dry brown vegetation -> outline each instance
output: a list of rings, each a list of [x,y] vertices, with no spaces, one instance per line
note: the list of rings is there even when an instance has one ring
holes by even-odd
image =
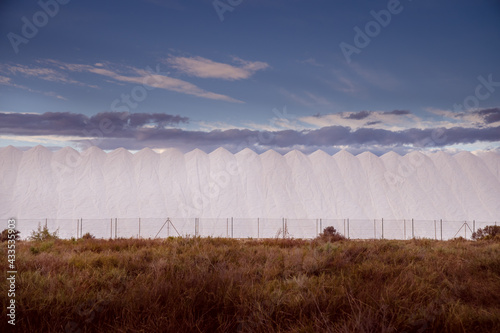
[[[36,242],[17,242],[17,332],[316,332],[500,332],[500,242],[458,240],[443,242],[427,240],[397,241],[386,240],[357,242],[343,240],[331,242],[320,239],[312,241],[283,239],[262,241],[200,238],[189,239],[173,238],[165,240],[139,240],[135,239],[101,240],[88,238],[75,241],[52,239]],[[7,296],[6,284],[2,283],[1,295],[3,310],[0,331],[7,326],[6,314]],[[0,265],[3,272],[7,271],[7,263],[4,259]],[[6,253],[5,242],[1,252]]]

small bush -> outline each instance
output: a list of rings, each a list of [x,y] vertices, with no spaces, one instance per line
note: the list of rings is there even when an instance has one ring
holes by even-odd
[[[469,241],[465,238],[461,236],[457,237],[456,237],[449,240],[451,242],[465,242]]]
[[[58,233],[58,229],[51,233],[48,228],[47,226],[42,227],[39,223],[37,230],[32,231],[31,235],[29,236],[29,240],[32,241],[39,241],[54,240],[59,239]]]
[[[82,239],[95,239],[95,236],[91,234],[88,232],[82,236]]]
[[[322,234],[321,232],[318,237],[319,239],[331,242],[345,240],[346,238],[336,230],[333,226],[329,226],[325,228],[324,229]]]
[[[1,232],[0,237],[0,242],[4,242],[9,240],[10,238],[11,240],[13,239],[18,240],[19,238],[20,231],[19,231],[15,229],[5,229]],[[13,234],[16,236],[12,237],[12,236],[9,238],[9,235],[11,235]],[[8,232],[10,231],[8,230],[14,230],[12,231]]]
[[[472,234],[472,239],[477,240],[491,240],[500,241],[500,226],[487,226],[483,228],[478,229],[477,231]]]

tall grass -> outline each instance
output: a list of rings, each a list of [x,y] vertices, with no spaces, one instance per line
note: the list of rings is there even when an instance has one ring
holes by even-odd
[[[500,243],[489,242],[412,240],[408,241],[342,241],[336,242],[293,240],[240,241],[227,239],[194,238],[172,238],[165,240],[120,239],[116,240],[53,240],[41,242],[19,242],[17,249],[17,330],[25,332],[325,332],[500,332]],[[0,292],[3,306],[0,328],[7,327],[6,311],[7,299],[6,283],[2,283]],[[7,272],[7,263],[3,259],[0,268]]]

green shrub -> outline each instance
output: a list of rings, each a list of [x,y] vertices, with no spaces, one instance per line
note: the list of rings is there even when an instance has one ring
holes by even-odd
[[[39,241],[54,240],[59,239],[58,233],[58,229],[51,233],[48,228],[47,226],[42,227],[39,223],[37,230],[32,231],[30,237],[29,235],[29,240],[32,241]]]
[[[487,226],[483,228],[478,229],[477,231],[472,234],[472,239],[477,240],[491,240],[500,241],[500,226],[496,226],[491,225],[493,226]]]
[[[324,228],[323,233],[321,233],[318,237],[319,239],[331,242],[332,242],[344,240],[347,239],[341,234],[332,226],[327,226],[329,227]]]
[[[82,239],[95,239],[95,236],[91,234],[88,232],[82,236]]]

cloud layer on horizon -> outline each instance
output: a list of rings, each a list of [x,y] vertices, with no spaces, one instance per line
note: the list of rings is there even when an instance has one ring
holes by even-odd
[[[401,130],[394,130],[364,127],[356,128],[340,125],[326,126],[314,129],[289,129],[270,131],[236,128],[232,129],[204,131],[180,129],[180,125],[189,123],[190,118],[160,113],[148,114],[144,113],[110,112],[99,113],[90,117],[82,114],[53,112],[41,114],[0,113],[0,133],[18,137],[21,141],[23,137],[44,136],[58,136],[77,145],[89,141],[103,149],[112,149],[123,147],[132,150],[138,150],[146,147],[155,148],[178,148],[185,151],[197,148],[208,151],[218,147],[223,147],[233,152],[249,147],[259,151],[270,149],[285,151],[296,149],[308,152],[318,149],[350,147],[355,148],[378,147],[383,151],[389,149],[394,150],[412,148],[430,148],[482,142],[500,142],[500,126],[470,127],[456,126],[448,128],[443,127],[427,128],[409,128]],[[486,122],[494,120],[500,115],[500,108],[475,111],[477,115],[484,118]],[[386,113],[395,116],[407,115],[408,111],[395,110]]]

